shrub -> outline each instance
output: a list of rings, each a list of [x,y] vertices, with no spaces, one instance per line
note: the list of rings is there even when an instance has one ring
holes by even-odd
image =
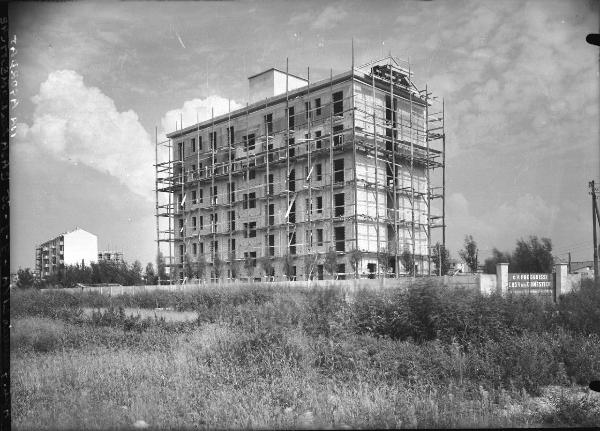
[[[590,334],[594,333],[600,335],[600,286],[596,285],[592,280],[584,280],[579,288],[561,297],[558,307],[559,316],[558,318],[561,325],[565,328],[572,331],[585,334]]]
[[[11,342],[11,349],[18,350],[32,350],[38,352],[49,352],[58,348],[61,344],[61,336],[64,331],[64,324],[49,318],[32,317],[15,320],[11,329],[10,344]]]
[[[543,423],[558,426],[573,426],[596,427],[600,424],[600,409],[597,400],[588,396],[580,397],[569,397],[562,394],[555,402],[555,407],[553,412],[543,415]]]
[[[524,331],[523,335],[509,336],[499,341],[489,341],[470,352],[475,358],[476,367],[469,367],[468,371],[469,377],[479,380],[485,380],[491,385],[509,388],[514,387],[518,389],[523,388],[533,395],[539,395],[541,387],[546,385],[566,383],[566,374],[561,353],[560,344],[554,335],[549,333],[539,334]]]
[[[342,290],[336,287],[323,289],[315,288],[306,291],[306,300],[303,314],[304,316],[303,322],[305,331],[309,334],[314,336],[321,335],[328,337],[339,334],[347,330],[347,325],[344,317],[346,311],[347,305],[344,299]]]
[[[560,330],[558,334],[557,339],[561,347],[562,360],[565,364],[566,372],[569,377],[578,384],[588,385],[592,380],[596,380],[600,378],[600,336],[593,334],[588,335],[578,334],[574,334]]]
[[[63,315],[65,309],[75,309],[79,307],[80,302],[78,297],[67,292],[57,291],[40,291],[36,289],[29,289],[25,290],[19,290],[11,292],[11,317],[37,316],[42,317],[56,318],[62,311]]]

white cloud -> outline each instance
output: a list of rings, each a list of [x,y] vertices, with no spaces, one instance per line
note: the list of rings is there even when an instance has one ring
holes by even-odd
[[[28,146],[45,151],[60,160],[83,164],[115,177],[132,191],[151,201],[154,184],[154,146],[148,134],[139,122],[137,114],[132,111],[118,112],[112,99],[102,93],[100,89],[86,86],[81,75],[71,70],[63,70],[50,73],[46,81],[42,83],[38,94],[31,99],[35,106],[32,126],[21,123],[15,144]]]
[[[211,119],[214,109],[214,117],[228,113],[229,110],[233,111],[242,107],[242,105],[233,100],[229,100],[217,95],[212,95],[204,99],[194,99],[184,102],[182,108],[174,109],[167,112],[161,120],[162,131],[161,138],[164,138],[164,134],[173,132],[177,129],[181,128],[181,123],[183,120],[183,128],[194,125],[198,122],[202,122]]]

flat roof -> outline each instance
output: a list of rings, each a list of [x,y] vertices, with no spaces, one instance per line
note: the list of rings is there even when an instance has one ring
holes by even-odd
[[[215,117],[212,119],[208,119],[182,129],[176,130],[166,134],[166,138],[173,139],[181,137],[191,132],[198,131],[206,128],[213,124],[217,124],[229,118],[233,119],[241,115],[258,111],[277,104],[286,99],[286,94],[284,93],[267,98],[267,102],[263,101],[258,101],[235,110]],[[352,70],[348,70],[310,85],[310,92],[316,91],[320,89],[352,79],[366,83],[370,85],[370,82],[365,78],[358,75]],[[309,92],[309,86],[304,86],[293,90],[288,91],[287,97],[290,98]],[[426,103],[420,98],[413,98],[414,103]],[[279,69],[272,68],[274,71]]]

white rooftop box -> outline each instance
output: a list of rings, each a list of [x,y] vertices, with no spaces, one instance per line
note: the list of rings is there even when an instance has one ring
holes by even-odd
[[[286,73],[272,67],[271,69],[249,77],[249,103],[251,104],[286,92]],[[288,79],[287,87],[289,91],[308,85],[308,81],[304,79],[288,73],[287,75]]]

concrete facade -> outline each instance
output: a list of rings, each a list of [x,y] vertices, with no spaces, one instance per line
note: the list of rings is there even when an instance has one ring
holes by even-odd
[[[213,272],[216,255],[226,263],[222,277],[260,277],[260,268],[250,275],[242,268],[244,260],[266,256],[272,260],[274,278],[288,277],[294,279],[325,278],[324,256],[331,248],[337,252],[337,278],[354,276],[349,252],[356,249],[363,253],[356,270],[362,276],[391,276],[409,272],[412,268],[404,268],[400,255],[405,251],[414,256],[417,274],[428,273],[430,229],[434,227],[430,213],[431,183],[428,174],[441,152],[429,148],[426,136],[426,99],[410,85],[394,85],[367,72],[355,70],[294,90],[275,96],[213,119],[169,134],[172,161],[168,177],[157,178],[157,190],[171,194],[171,203],[166,214],[172,221],[173,271],[178,279],[183,280],[185,260],[195,263],[204,256]],[[251,77],[250,86],[258,93],[281,77],[277,70]]]
[[[74,265],[78,264],[89,265],[98,260],[98,243],[97,236],[77,227],[75,230],[63,233],[54,238],[43,243],[36,248],[36,269],[42,278],[55,274],[68,265]]]

